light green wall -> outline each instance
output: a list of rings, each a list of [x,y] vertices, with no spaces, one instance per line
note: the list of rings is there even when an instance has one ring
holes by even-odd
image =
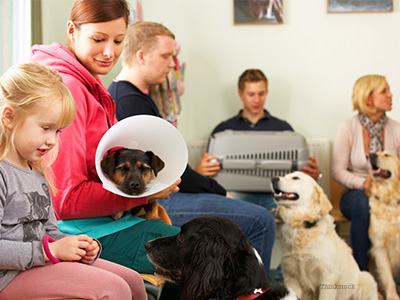
[[[308,137],[327,137],[333,139],[339,122],[352,114],[351,97],[352,87],[356,79],[364,74],[375,73],[386,75],[393,93],[394,110],[388,115],[400,121],[400,64],[399,60],[400,38],[398,31],[400,27],[399,0],[394,0],[394,13],[327,14],[325,0],[284,0],[285,23],[281,25],[233,25],[233,0],[142,0],[145,20],[161,22],[174,32],[182,48],[179,59],[187,62],[185,93],[182,97],[183,110],[179,118],[178,126],[186,140],[205,139],[218,122],[237,113],[241,105],[236,89],[237,78],[245,68],[261,68],[270,80],[270,92],[265,106],[275,115],[286,120],[299,132]],[[43,42],[63,41],[65,26],[72,0],[43,0]],[[118,65],[112,74],[103,80],[106,85],[118,71]]]

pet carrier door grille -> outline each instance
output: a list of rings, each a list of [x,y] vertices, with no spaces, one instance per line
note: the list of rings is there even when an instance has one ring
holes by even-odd
[[[307,146],[304,137],[294,132],[248,131],[234,131],[228,130],[215,134],[210,140],[208,148],[209,155],[217,156],[222,168],[214,178],[228,190],[237,191],[250,191],[255,192],[266,191],[270,191],[270,179],[274,176],[283,176],[293,171],[300,170],[306,165],[309,158]]]
[[[289,150],[287,151],[276,151],[268,152],[248,153],[227,155],[221,162],[222,168],[221,172],[227,172],[225,173],[259,177],[266,177],[283,176],[298,169],[299,150]],[[236,164],[238,168],[234,168]]]

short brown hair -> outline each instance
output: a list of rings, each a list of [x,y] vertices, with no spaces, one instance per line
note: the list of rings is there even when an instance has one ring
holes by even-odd
[[[153,22],[138,21],[129,25],[127,31],[124,42],[124,45],[122,57],[122,64],[125,66],[130,66],[133,58],[138,50],[141,49],[147,52],[151,50],[155,43],[157,36],[168,36],[175,39],[174,34],[167,28],[161,24]]]
[[[268,80],[264,73],[261,70],[257,69],[248,69],[244,71],[239,78],[238,82],[238,86],[239,90],[243,91],[244,89],[245,82],[255,82],[264,81],[267,89],[268,87]]]

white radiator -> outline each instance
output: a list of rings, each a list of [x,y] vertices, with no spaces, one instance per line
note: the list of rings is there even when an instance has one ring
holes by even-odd
[[[208,140],[196,140],[192,141],[186,142],[188,149],[188,162],[190,166],[194,169],[196,164],[199,162],[208,145]]]
[[[314,156],[323,175],[322,179],[318,183],[324,190],[329,199],[331,195],[331,144],[329,138],[306,138],[306,140],[310,156]]]
[[[308,138],[306,139],[310,157],[311,156],[314,156],[316,159],[320,169],[323,175],[323,177],[319,183],[324,190],[327,195],[331,195],[331,144],[328,138]],[[187,142],[188,151],[189,155],[189,164],[193,169],[196,164],[201,158],[203,154],[207,147],[208,141],[206,140],[195,140]]]

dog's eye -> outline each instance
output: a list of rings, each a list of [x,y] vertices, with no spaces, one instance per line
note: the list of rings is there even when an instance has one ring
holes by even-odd
[[[301,179],[297,176],[292,177],[293,180],[299,180]]]
[[[141,165],[139,168],[140,171],[147,171],[151,170],[151,168],[147,166]]]
[[[117,169],[123,172],[125,172],[129,171],[129,167],[125,165],[121,165],[123,166],[118,166]]]
[[[386,153],[384,155],[385,157],[389,157],[390,155]]]

